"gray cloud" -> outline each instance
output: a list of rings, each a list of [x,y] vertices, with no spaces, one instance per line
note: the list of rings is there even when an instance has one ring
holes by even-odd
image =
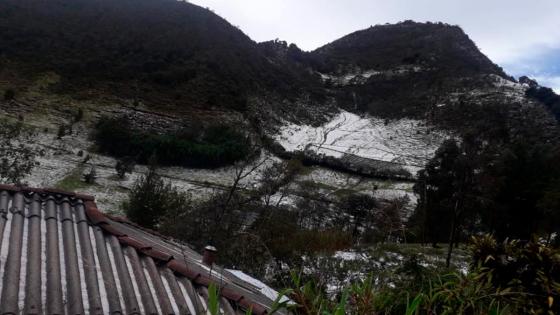
[[[560,49],[560,1],[556,0],[425,0],[258,0],[194,0],[190,2],[212,9],[233,24],[238,26],[248,35],[256,41],[263,41],[277,38],[291,42],[306,50],[312,50],[351,32],[377,24],[393,23],[409,19],[420,21],[440,21],[461,26],[482,51],[494,61],[504,67],[507,71],[517,75],[521,62],[531,62],[533,56]],[[560,89],[559,81],[552,80],[554,87]],[[539,73],[527,73],[534,76]]]

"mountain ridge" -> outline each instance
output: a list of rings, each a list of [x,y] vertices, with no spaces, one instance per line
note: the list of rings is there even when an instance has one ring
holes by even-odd
[[[286,121],[314,124],[323,124],[340,109],[391,119],[432,117],[430,122],[445,128],[453,128],[451,121],[462,120],[472,123],[467,111],[456,108],[476,107],[487,101],[475,95],[496,94],[491,103],[511,102],[497,85],[517,84],[480,51],[476,45],[459,27],[441,23],[421,23],[406,21],[397,24],[379,25],[354,32],[310,52],[303,51],[294,44],[278,41],[256,43],[240,30],[209,10],[189,3],[170,0],[95,0],[19,1],[7,0],[0,3],[0,78],[7,82],[2,89],[28,90],[29,78],[49,72],[55,73],[59,78],[47,86],[48,93],[67,94],[77,98],[95,99],[104,96],[114,97],[113,102],[127,102],[134,106],[143,103],[149,108],[170,113],[221,112],[242,115],[247,120],[269,129]],[[519,89],[511,93],[522,93]]]

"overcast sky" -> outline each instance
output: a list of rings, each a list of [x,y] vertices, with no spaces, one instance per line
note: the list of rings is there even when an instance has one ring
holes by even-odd
[[[515,76],[526,74],[536,78],[541,85],[550,86],[560,93],[560,0],[352,0],[191,0],[192,3],[207,7],[237,26],[253,39],[258,42],[277,38],[297,45],[304,50],[312,50],[351,32],[377,24],[392,23],[409,19],[417,21],[439,21],[461,26],[464,30],[485,54],[511,74]]]

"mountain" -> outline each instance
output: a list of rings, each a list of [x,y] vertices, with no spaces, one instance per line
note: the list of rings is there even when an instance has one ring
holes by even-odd
[[[364,69],[390,70],[405,65],[411,65],[454,76],[464,76],[482,74],[494,74],[505,76],[504,72],[479,51],[475,44],[459,27],[441,23],[417,23],[410,20],[396,24],[378,25],[352,33],[324,46],[317,49],[313,53],[321,62],[323,72],[338,72],[342,70],[359,68]]]
[[[18,1],[9,0],[0,2],[0,52],[3,68],[25,73],[24,77],[51,70],[62,77],[55,90],[76,95],[88,95],[87,90],[96,90],[122,98],[137,99],[157,107],[178,108],[215,108],[244,112],[247,108],[249,99],[254,95],[277,94],[291,101],[305,94],[313,93],[317,81],[308,79],[308,74],[296,68],[271,62],[259,51],[257,44],[238,29],[211,11],[183,1],[165,0],[96,0]]]
[[[460,27],[441,23],[420,23],[406,21],[392,25],[379,25],[352,33],[305,55],[306,63],[320,74],[329,94],[336,98],[338,107],[358,113],[368,113],[374,116],[392,119],[409,118],[423,119],[439,127],[461,133],[477,133],[487,138],[502,139],[516,133],[525,133],[532,129],[541,130],[544,137],[557,138],[556,124],[546,107],[546,103],[525,95],[530,85],[517,82],[482,53]]]
[[[479,51],[477,47],[459,27],[440,23],[420,23],[406,21],[393,25],[378,25],[345,36],[312,52],[311,56],[319,72],[326,74],[325,78],[334,80],[335,86],[341,87],[339,101],[342,106],[349,107],[353,106],[376,115],[400,116],[405,115],[422,115],[437,98],[459,87],[472,87],[481,75],[494,75],[508,79],[502,70]]]
[[[496,146],[521,138],[534,143],[552,143],[560,138],[557,122],[551,112],[559,108],[554,93],[539,88],[525,79],[518,83],[484,55],[459,27],[441,23],[418,23],[410,21],[394,24],[378,25],[352,33],[313,51],[303,51],[295,45],[279,40],[256,43],[240,30],[209,10],[183,1],[167,0],[5,0],[0,2],[0,89],[4,94],[0,109],[4,116],[21,120],[47,132],[39,140],[49,139],[48,150],[57,149],[45,155],[43,172],[58,170],[59,175],[44,179],[41,172],[32,179],[43,185],[55,185],[74,171],[84,169],[73,154],[91,152],[112,160],[91,138],[99,121],[124,116],[133,130],[126,130],[124,139],[135,140],[133,148],[178,145],[182,151],[167,148],[180,160],[185,152],[205,153],[197,161],[207,162],[208,157],[226,153],[238,157],[238,135],[221,137],[220,132],[236,130],[261,143],[267,154],[273,152],[284,158],[297,156],[303,151],[315,153],[307,162],[360,176],[406,179],[410,181],[446,138],[473,135]],[[188,167],[180,169],[199,183],[208,181],[208,173],[193,175]],[[187,138],[187,143],[168,141],[168,134]],[[108,141],[118,126],[107,124]],[[400,190],[412,199],[409,182]],[[97,165],[107,168],[112,161]],[[152,154],[146,150],[144,161]],[[67,168],[60,168],[62,158]],[[326,184],[335,185],[330,177]],[[112,147],[124,150],[121,144]]]
[[[237,112],[255,121],[272,121],[274,126],[284,120],[316,124],[325,122],[338,108],[388,118],[430,118],[434,123],[446,128],[457,129],[456,121],[471,123],[481,117],[468,117],[464,107],[473,107],[476,113],[481,103],[508,103],[507,95],[498,91],[496,97],[487,97],[497,91],[493,87],[515,84],[513,80],[481,53],[473,42],[459,27],[441,23],[419,23],[408,21],[392,25],[378,25],[352,33],[311,52],[304,52],[294,45],[279,40],[257,44],[240,30],[209,10],[183,1],[167,0],[88,0],[27,1],[5,0],[0,3],[0,76],[22,90],[30,84],[29,78],[49,71],[60,77],[48,87],[51,92],[83,98],[113,97],[117,100],[129,100],[134,104],[143,103],[151,108],[188,114],[198,110]]]

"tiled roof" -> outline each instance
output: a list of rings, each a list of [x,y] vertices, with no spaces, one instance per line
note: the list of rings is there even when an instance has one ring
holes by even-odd
[[[54,190],[25,188],[0,185],[0,314],[207,314],[206,309],[209,283],[214,283],[219,287],[221,309],[226,314],[242,314],[249,308],[256,314],[265,314],[272,302],[255,287],[218,268],[210,268],[201,262],[201,256],[190,248],[151,231],[143,229],[123,219],[105,215],[97,209],[93,197]]]

